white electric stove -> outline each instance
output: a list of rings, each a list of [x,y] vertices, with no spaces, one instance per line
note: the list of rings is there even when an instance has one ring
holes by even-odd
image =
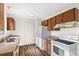
[[[57,39],[56,38],[53,42],[53,55],[56,56],[78,56],[79,54],[79,50],[78,52],[79,48],[79,36],[77,35],[63,35]]]

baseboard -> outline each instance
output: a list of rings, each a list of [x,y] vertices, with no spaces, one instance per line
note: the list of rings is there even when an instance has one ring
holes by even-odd
[[[13,52],[6,52],[8,53],[4,53],[0,54],[0,56],[13,56]]]
[[[18,47],[26,46],[33,45],[37,45],[34,43],[31,44],[21,45]]]

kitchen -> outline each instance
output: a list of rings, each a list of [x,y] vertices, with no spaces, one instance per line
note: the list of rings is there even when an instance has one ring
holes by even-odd
[[[38,48],[41,53],[38,54],[34,53],[36,54],[34,55],[33,56],[79,56],[79,45],[78,47],[79,43],[79,18],[78,20],[79,16],[78,17],[79,10],[79,6],[78,6],[79,4],[73,3],[70,4],[66,3],[62,4],[64,3],[54,3],[56,4],[50,3],[45,4],[43,3],[35,3],[37,4],[33,3],[34,4],[30,3],[29,4],[27,3],[19,3],[21,4],[15,3],[0,3],[0,17],[1,15],[0,21],[1,25],[0,23],[0,31],[1,29],[0,35],[0,39],[1,37],[0,42],[0,55],[4,55],[1,53],[11,52],[9,51],[13,52],[10,54],[14,56],[18,56],[20,55],[18,54],[20,53],[21,55],[19,56],[26,56],[32,56],[32,55],[33,54],[29,54],[29,55],[26,53],[25,55],[21,53],[23,52],[24,53],[26,52],[25,49],[26,51],[31,53],[31,52],[32,48],[31,48],[32,46],[30,47],[31,49],[27,50],[29,45],[36,45],[35,49],[36,48]],[[20,47],[22,47],[22,45],[24,48],[24,50],[22,48],[20,50]],[[32,53],[33,51],[37,52],[37,50],[33,50]],[[22,49],[23,51],[20,52],[19,51]],[[41,55],[42,52],[42,54],[44,54],[45,55]],[[25,46],[27,46],[27,48],[25,47],[24,46]],[[52,7],[49,7],[50,6]]]
[[[77,26],[79,25],[78,22],[79,24],[78,20],[79,22],[78,17],[78,9],[74,8],[71,9],[66,11],[52,17],[50,17],[41,22],[42,26],[42,33],[43,45],[42,43],[43,47],[42,50],[43,48],[43,52],[46,52],[50,57],[50,55],[53,56],[57,56],[55,55],[60,56],[78,56],[79,53],[78,50],[79,45],[78,47],[79,40],[78,42],[79,38],[79,35],[77,34],[78,32],[77,31],[79,27]]]

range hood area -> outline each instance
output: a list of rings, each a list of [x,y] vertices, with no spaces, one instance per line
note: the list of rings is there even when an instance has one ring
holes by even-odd
[[[53,27],[56,29],[57,28],[65,28],[76,27],[78,22],[79,21],[70,21],[72,22],[67,22],[59,24],[55,24],[57,25]]]

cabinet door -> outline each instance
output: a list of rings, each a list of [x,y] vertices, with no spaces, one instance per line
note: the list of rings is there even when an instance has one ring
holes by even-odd
[[[70,22],[75,20],[76,17],[77,19],[77,14],[76,14],[78,10],[75,8],[70,10],[69,10],[63,13],[63,22]]]
[[[2,3],[0,3],[0,16],[4,16],[4,4]]]
[[[14,30],[15,28],[14,23],[7,23],[7,30]]]
[[[54,29],[55,24],[56,26],[56,21],[54,16],[52,19],[51,17],[52,23],[52,27],[51,27],[53,31]]]
[[[51,31],[52,29],[52,19],[50,19],[52,18],[48,19],[48,31]]]
[[[48,52],[48,48],[47,39],[44,39],[44,51],[47,52]]]
[[[7,20],[7,30],[15,30],[15,22],[14,18],[10,17],[8,17]]]
[[[57,15],[55,19],[56,19],[56,24],[61,24],[62,22],[62,14],[58,15]]]
[[[48,24],[48,20],[45,20],[44,23],[45,26],[49,25]]]
[[[44,50],[47,54],[51,55],[51,40],[47,39],[45,39],[44,42]]]
[[[51,55],[51,40],[48,40],[48,54]]]
[[[3,31],[4,29],[4,4],[0,3],[0,31]]]
[[[4,30],[4,18],[0,18],[0,31]]]
[[[47,26],[48,22],[48,20],[44,20],[43,22],[42,20],[42,24],[43,26]]]
[[[4,29],[4,22],[0,22],[0,31],[3,31]]]

